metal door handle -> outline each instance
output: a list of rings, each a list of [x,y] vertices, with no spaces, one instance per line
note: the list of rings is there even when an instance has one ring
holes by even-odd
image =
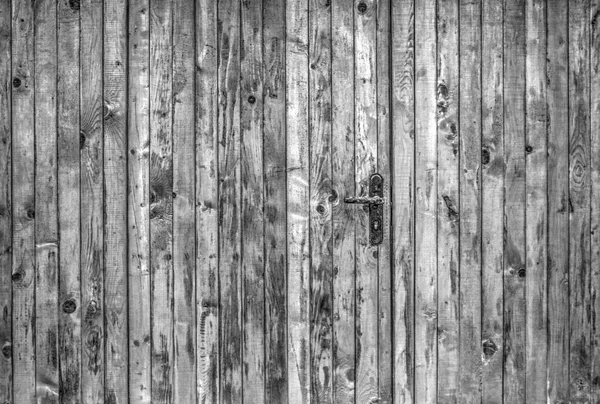
[[[370,176],[369,191],[369,196],[352,196],[343,198],[345,203],[354,204],[366,204],[369,211],[369,240],[371,245],[378,245],[382,243],[383,239],[383,206],[384,202],[383,195],[383,177],[379,174],[374,174]]]

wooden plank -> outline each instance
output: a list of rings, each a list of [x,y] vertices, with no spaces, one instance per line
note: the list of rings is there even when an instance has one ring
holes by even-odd
[[[460,289],[459,304],[459,367],[458,403],[474,403],[481,402],[480,382],[482,369],[481,338],[481,234],[482,219],[481,214],[481,56],[481,8],[479,3],[464,1],[460,5],[460,51],[459,60],[460,82],[459,113],[460,117],[459,134],[460,173],[459,178],[460,200],[458,206],[460,221],[459,285]],[[449,215],[452,210],[452,202],[446,199],[445,204]],[[446,371],[441,366],[439,371]]]
[[[241,202],[241,242],[243,246],[241,251],[242,273],[242,305],[243,355],[243,400],[249,402],[263,402],[265,383],[265,329],[264,260],[264,248],[263,153],[263,115],[262,38],[262,0],[250,2],[242,2],[241,11],[241,34],[240,57],[241,68],[240,91],[240,116]]]
[[[108,403],[128,403],[128,337],[127,272],[127,147],[126,141],[127,121],[127,101],[126,97],[127,87],[127,22],[126,4],[118,0],[104,1],[104,16],[103,109],[104,136],[105,214],[104,233],[105,249],[104,253],[105,267],[106,364],[106,373],[105,398]]]
[[[392,1],[391,19],[392,43],[391,57],[392,79],[392,131],[394,135],[392,145],[392,219],[393,235],[392,266],[394,270],[392,299],[394,316],[393,321],[394,335],[393,339],[394,361],[393,365],[394,383],[394,404],[409,404],[415,401],[414,338],[414,282],[415,278],[414,263],[414,175],[415,97],[414,92],[415,12],[413,0]]]
[[[35,212],[37,216],[35,223],[35,240],[36,244],[35,255],[36,269],[35,292],[35,355],[36,398],[38,402],[59,403],[58,350],[58,247],[57,151],[57,111],[56,107],[57,47],[56,4],[52,1],[37,1],[35,5],[35,28],[34,49],[35,67],[34,77],[35,87],[34,91],[35,107]]]
[[[372,0],[357,2],[354,14],[354,57],[355,61],[354,80],[355,95],[354,99],[355,163],[355,195],[368,195],[370,176],[377,171],[377,94],[376,43],[377,3]],[[370,224],[368,211],[356,205],[351,213],[356,219],[355,255],[356,275],[355,319],[356,325],[356,377],[355,398],[357,403],[368,403],[378,398],[378,276],[373,274],[378,274],[378,248],[370,244],[369,237]]]
[[[309,325],[309,296],[310,292],[309,277],[310,272],[309,211],[310,200],[309,185],[309,145],[308,76],[309,72],[308,43],[309,14],[307,2],[286,2],[286,50],[285,59],[286,81],[286,157],[287,185],[286,189],[287,203],[287,258],[288,276],[286,292],[287,296],[287,316],[288,320],[287,333],[287,364],[288,394],[289,402],[303,404],[311,402],[310,330]]]
[[[356,195],[355,178],[355,151],[354,104],[348,101],[354,99],[354,18],[353,14],[354,0],[337,0],[332,2],[332,75],[331,79],[332,93],[332,179],[334,191],[337,195],[332,206],[333,266],[333,308],[334,312],[333,345],[333,402],[355,403],[356,370],[355,341],[356,330],[355,325],[355,274],[356,268],[355,237],[356,231],[364,233],[367,228],[357,228],[355,217],[361,207],[344,203],[344,197]]]
[[[482,237],[481,251],[482,271],[481,275],[482,293],[481,307],[482,323],[482,351],[483,355],[482,378],[482,402],[493,404],[502,403],[503,357],[503,236],[504,177],[503,104],[503,3],[495,1],[484,1],[482,5],[482,36],[481,75],[483,85],[481,89],[482,117],[481,183]]]
[[[65,403],[81,403],[81,374],[82,352],[81,328],[80,250],[81,246],[80,229],[80,99],[73,94],[79,94],[80,3],[60,2],[57,10],[58,24],[57,41],[58,45],[57,118],[58,164],[59,276],[59,355],[60,400]]]
[[[196,368],[197,362],[196,351],[196,307],[195,292],[196,288],[195,231],[196,227],[195,216],[195,137],[195,88],[194,84],[195,68],[194,64],[195,46],[195,15],[194,3],[183,0],[173,2],[173,111],[173,241],[174,355],[172,360],[173,366],[173,403],[196,402]]]
[[[333,368],[331,347],[332,331],[332,257],[333,251],[331,217],[331,168],[331,11],[329,2],[310,0],[309,5],[309,46],[308,53],[310,66],[309,77],[309,165],[310,207],[309,213],[310,227],[309,235],[310,255],[310,346],[311,400],[321,403],[332,402],[331,372]]]
[[[504,29],[504,108],[505,159],[506,167],[505,173],[504,274],[504,380],[503,385],[505,402],[520,403],[525,401],[525,327],[525,208],[525,72],[525,0],[508,0],[505,4]]]
[[[391,262],[392,246],[391,229],[391,186],[392,138],[390,114],[391,114],[390,82],[391,76],[391,57],[390,53],[391,37],[390,33],[391,25],[391,2],[387,0],[378,0],[377,5],[377,100],[378,140],[377,170],[384,179],[384,197],[388,202],[383,207],[384,220],[383,227],[384,234],[383,243],[378,249],[378,321],[378,368],[379,372],[378,389],[378,397],[381,403],[392,403],[393,395],[393,309],[392,305],[393,277]]]
[[[196,235],[197,239],[196,260],[196,297],[197,385],[197,401],[202,404],[218,403],[219,398],[220,375],[219,368],[219,319],[218,260],[219,237],[218,230],[218,159],[218,130],[217,115],[218,111],[217,60],[217,3],[210,0],[201,0],[196,6],[196,87],[195,94],[196,116],[196,195]]]
[[[30,403],[35,401],[35,334],[34,330],[35,290],[35,204],[34,163],[35,157],[34,106],[34,15],[31,2],[12,2],[12,59],[12,117],[12,208],[12,253],[12,336],[14,343],[12,349],[13,366],[12,373],[14,403]]]
[[[218,80],[219,107],[218,112],[218,170],[219,186],[218,190],[219,256],[219,305],[222,309],[219,336],[220,343],[219,352],[221,384],[219,402],[230,403],[241,402],[243,397],[242,378],[242,343],[241,338],[242,306],[246,304],[242,301],[241,286],[241,202],[240,122],[240,25],[240,2],[233,0],[227,0],[219,3],[217,21],[219,47]]]
[[[152,403],[173,403],[173,369],[171,363],[173,359],[173,269],[172,257],[173,201],[173,159],[172,144],[173,140],[172,91],[172,2],[150,2],[150,171],[150,259],[151,281],[151,325]]]
[[[129,150],[128,167],[128,265],[129,273],[128,277],[129,361],[129,388],[130,400],[134,403],[151,403],[151,378],[150,337],[151,332],[150,307],[150,271],[149,264],[150,210],[149,165],[150,139],[149,116],[149,15],[147,0],[134,0],[129,5],[129,18],[128,111],[128,133],[127,142]]]
[[[288,402],[288,396],[286,330],[287,313],[286,306],[286,290],[287,274],[286,255],[287,251],[286,216],[286,123],[285,20],[285,3],[277,0],[263,0],[263,90],[264,138],[263,142],[264,166],[264,203],[265,221],[264,225],[265,261],[265,322],[266,326],[265,341],[265,401],[284,404]]]
[[[437,175],[436,86],[436,2],[432,0],[415,2],[415,64],[418,68],[415,80],[415,220],[415,310],[414,339],[420,343],[415,343],[415,403],[434,403],[437,399],[437,256]]]
[[[547,8],[548,28],[547,49],[547,76],[548,80],[547,97],[548,141],[548,254],[548,349],[548,401],[553,402],[569,402],[569,367],[568,363],[569,353],[569,270],[568,257],[569,217],[570,213],[568,176],[569,172],[568,134],[568,16],[563,5],[556,2],[547,2]]]
[[[526,8],[527,43],[526,48],[526,149],[526,274],[525,283],[527,327],[526,332],[526,403],[547,403],[547,384],[546,380],[547,362],[547,276],[546,272],[547,264],[547,178],[546,89],[546,10],[545,1],[527,1]]]
[[[590,171],[590,84],[589,57],[590,53],[589,11],[590,2],[586,0],[569,1],[569,29],[568,34],[569,44],[569,199],[571,208],[569,226],[569,291],[570,351],[569,368],[570,392],[569,403],[590,403],[590,390],[591,352],[590,339],[591,326],[590,305],[591,301],[590,290],[591,283],[590,194],[591,190]]]
[[[438,372],[437,399],[439,403],[456,403],[458,398],[459,372],[459,249],[459,144],[458,130],[459,86],[459,48],[459,1],[438,2],[437,31],[437,100],[438,190],[437,200],[438,208],[437,224],[438,230],[437,242],[438,280]],[[465,26],[467,41],[472,40],[470,26]],[[467,24],[472,23],[467,17]]]
[[[0,318],[0,401],[11,402],[13,389],[12,376],[13,363],[12,348],[12,284],[11,280],[12,264],[12,207],[11,174],[11,146],[12,142],[11,133],[11,46],[11,1],[1,1],[0,6],[0,79],[0,113],[0,171],[4,173],[0,178],[0,312],[4,313]]]

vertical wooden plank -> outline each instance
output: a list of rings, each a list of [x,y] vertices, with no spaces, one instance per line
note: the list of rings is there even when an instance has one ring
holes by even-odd
[[[506,168],[505,172],[504,275],[504,384],[504,402],[519,403],[525,401],[525,274],[525,117],[525,0],[506,0],[504,22],[504,108],[505,158]]]
[[[34,96],[35,100],[35,212],[37,216],[35,223],[35,234],[36,246],[35,255],[36,269],[35,292],[35,341],[36,363],[35,369],[36,385],[36,397],[38,402],[51,403],[59,403],[58,361],[58,258],[57,157],[57,115],[56,105],[57,51],[56,4],[52,1],[36,1],[34,6],[35,20],[34,80],[35,84]]]
[[[128,338],[127,271],[127,146],[126,133],[127,129],[126,100],[127,83],[126,79],[127,57],[127,12],[126,3],[116,0],[104,2],[104,16],[103,107],[104,139],[105,215],[104,231],[106,344],[106,374],[105,397],[107,403],[128,403]]]
[[[481,91],[482,115],[481,185],[482,237],[481,251],[482,271],[481,276],[482,292],[481,300],[482,330],[482,402],[494,404],[502,403],[503,387],[502,383],[503,377],[503,273],[504,173],[505,168],[503,134],[503,16],[504,8],[502,2],[487,0],[482,5],[481,67],[482,85]]]
[[[334,326],[333,331],[333,402],[355,403],[356,370],[355,365],[355,274],[356,269],[355,236],[357,224],[354,219],[360,207],[344,203],[344,197],[356,195],[355,178],[355,152],[354,103],[349,101],[354,99],[354,0],[333,0],[332,5],[332,137],[332,180],[334,192],[338,195],[332,207],[333,261],[333,293]],[[366,228],[359,228],[359,232],[365,232]]]
[[[12,295],[11,269],[12,263],[12,222],[11,171],[11,95],[11,1],[5,0],[0,3],[0,122],[0,171],[4,173],[0,178],[0,310],[3,314],[0,318],[0,400],[11,402],[13,389],[12,382]]]
[[[394,375],[394,404],[411,404],[415,401],[414,337],[414,282],[415,278],[414,263],[414,202],[415,120],[414,67],[415,59],[415,6],[413,0],[402,0],[392,3],[392,53],[391,57],[392,71],[392,130],[394,134],[392,149],[393,170],[392,175],[392,188],[393,266],[394,270],[393,285],[394,339],[393,343],[394,357],[393,371]]]
[[[242,371],[242,344],[241,335],[242,307],[246,305],[241,298],[241,213],[240,204],[241,200],[240,123],[240,43],[241,39],[240,24],[240,2],[236,0],[227,0],[219,3],[217,20],[218,38],[218,87],[219,100],[218,121],[218,170],[219,186],[218,190],[219,256],[219,306],[222,310],[219,317],[223,320],[219,323],[220,328],[219,339],[221,385],[219,402],[230,403],[241,402],[243,398]]]
[[[265,255],[265,322],[266,326],[265,341],[265,380],[266,386],[265,401],[284,404],[288,402],[288,381],[286,373],[287,366],[286,327],[287,316],[286,303],[286,282],[287,278],[286,251],[286,159],[286,95],[285,82],[286,78],[285,63],[285,3],[278,0],[263,0],[263,91],[264,171]]]
[[[354,56],[355,60],[354,81],[355,94],[354,101],[355,119],[354,123],[355,137],[355,195],[368,195],[370,176],[377,171],[377,106],[376,31],[377,3],[371,0],[361,1],[355,3],[354,20],[355,24],[354,37]],[[378,267],[378,248],[369,243],[369,213],[358,204],[351,213],[356,219],[356,271],[356,302],[356,381],[355,398],[357,403],[367,403],[378,398],[378,294]]]
[[[240,70],[240,105],[241,115],[240,119],[241,199],[241,242],[243,246],[241,250],[242,272],[242,305],[243,355],[243,400],[249,402],[264,402],[265,373],[265,346],[264,335],[265,331],[264,304],[264,222],[263,181],[263,139],[262,134],[263,120],[262,35],[262,0],[241,3],[241,23]]]
[[[310,268],[309,215],[310,198],[309,187],[309,124],[308,101],[309,50],[308,45],[309,11],[307,2],[287,1],[286,6],[286,55],[285,59],[286,79],[286,113],[287,231],[287,257],[288,275],[286,291],[288,324],[287,357],[288,399],[290,403],[305,404],[311,402],[311,386],[309,307],[310,290],[309,279]]]
[[[57,117],[58,165],[59,275],[59,356],[60,400],[65,403],[81,403],[81,370],[82,356],[81,325],[80,254],[81,243],[80,224],[80,99],[73,94],[79,94],[80,3],[61,1],[58,5],[58,28],[57,37],[58,46]]]
[[[547,66],[546,70],[548,82],[547,96],[548,142],[548,282],[548,329],[549,335],[548,346],[548,400],[552,402],[569,402],[569,286],[568,244],[570,210],[568,182],[569,171],[568,134],[568,14],[561,3],[549,1],[547,7],[548,28],[547,49]]]
[[[415,81],[415,119],[416,123],[415,142],[415,325],[414,331],[415,345],[415,403],[434,403],[437,399],[437,246],[437,169],[436,92],[436,0],[416,1],[415,20],[415,63],[417,70]]]
[[[310,224],[309,239],[311,263],[310,268],[310,328],[311,394],[312,400],[321,403],[332,402],[332,354],[331,350],[332,328],[332,259],[333,251],[331,217],[332,194],[331,183],[331,27],[331,11],[330,2],[311,0],[309,4],[309,60],[310,66],[308,91],[309,95],[309,167],[310,207],[309,214]]]
[[[459,282],[460,291],[459,300],[459,382],[458,401],[462,403],[476,403],[481,402],[480,384],[482,363],[481,328],[481,201],[480,193],[481,175],[481,8],[479,3],[464,1],[460,5],[460,84],[459,113],[460,117],[459,138],[459,153],[460,157],[459,184],[460,193],[459,200],[460,227]]]
[[[547,244],[547,177],[546,96],[546,10],[545,1],[528,0],[526,6],[527,43],[526,48],[526,157],[526,280],[526,355],[526,403],[547,403],[547,384],[546,380],[547,362],[547,275],[546,270]]]
[[[459,93],[459,53],[459,1],[438,1],[437,34],[437,99],[438,187],[437,203],[438,207],[437,225],[438,229],[437,243],[438,279],[438,387],[437,399],[439,403],[454,403],[458,401],[459,367],[459,236],[459,148],[458,125]],[[467,41],[473,40],[468,25],[465,32]]]
[[[590,293],[591,270],[590,265],[591,252],[590,225],[590,193],[591,189],[590,166],[590,83],[589,58],[590,54],[589,43],[589,0],[571,0],[568,7],[569,19],[569,171],[569,199],[570,203],[569,246],[570,352],[569,369],[570,391],[569,403],[586,403],[590,401],[590,381],[591,361],[590,332],[591,332]]]
[[[391,232],[391,206],[389,202],[391,197],[391,184],[392,137],[390,116],[391,112],[390,90],[391,68],[390,50],[391,40],[391,17],[390,12],[391,2],[387,0],[377,0],[377,55],[376,59],[377,77],[377,106],[378,136],[377,169],[384,179],[384,197],[387,202],[383,207],[384,221],[384,240],[378,250],[378,360],[379,379],[378,384],[378,396],[381,403],[392,403],[393,395],[393,331],[392,282],[391,249],[392,245]]]
[[[197,401],[201,404],[217,403],[219,399],[220,374],[219,369],[219,308],[218,267],[219,243],[217,210],[218,202],[218,127],[217,118],[219,98],[217,80],[217,3],[210,0],[200,0],[196,5],[196,70],[195,108],[196,114],[196,211],[196,297],[197,385]]]
[[[173,382],[173,403],[196,402],[196,366],[197,362],[196,351],[196,308],[195,293],[196,289],[195,232],[195,156],[195,60],[195,9],[193,1],[178,0],[173,3],[173,92],[171,101],[173,106],[173,253],[174,313],[173,317],[174,329]]]
[[[35,157],[34,106],[34,22],[33,3],[12,1],[12,8],[12,118],[12,208],[12,252],[12,305],[12,338],[14,342],[12,351],[13,365],[12,375],[13,385],[13,403],[29,403],[35,401],[35,341],[34,337],[35,281],[35,206],[34,163]]]
[[[164,2],[150,1],[150,162],[150,258],[151,280],[151,327],[152,403],[173,403],[173,265],[172,261],[173,191],[173,167],[172,144],[173,140],[172,91],[172,2]]]
[[[128,18],[129,22],[128,107],[128,146],[129,150],[128,167],[128,273],[129,367],[129,388],[130,400],[134,403],[151,403],[151,379],[150,336],[151,332],[150,313],[150,275],[149,260],[150,248],[149,244],[150,230],[149,208],[150,202],[149,166],[150,144],[149,111],[149,13],[147,0],[132,0],[129,5]]]

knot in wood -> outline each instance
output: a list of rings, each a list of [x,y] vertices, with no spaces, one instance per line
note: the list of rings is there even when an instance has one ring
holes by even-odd
[[[489,339],[483,341],[483,352],[486,359],[490,359],[497,351],[497,347],[493,340]]]
[[[20,87],[22,83],[20,78],[16,77],[15,77],[12,82],[14,88],[18,88]]]
[[[248,97],[248,101],[250,104],[254,104],[256,101],[256,100],[255,96],[252,95]]]
[[[23,278],[23,274],[19,271],[12,274],[12,281],[17,283],[21,282]]]
[[[525,150],[527,154],[531,154],[533,151],[533,149],[531,145],[527,145],[525,148]]]
[[[35,217],[35,210],[32,208],[28,208],[26,212],[26,215],[28,219],[33,220]]]
[[[490,152],[488,148],[484,148],[483,147],[481,156],[482,164],[483,165],[488,165],[490,162]]]
[[[518,275],[520,278],[524,278],[526,275],[526,269],[524,268],[520,268],[518,271]]]
[[[11,343],[6,343],[2,348],[2,354],[6,359],[10,359],[12,355],[12,347]]]
[[[358,3],[357,8],[357,9],[360,14],[362,14],[366,13],[367,9],[367,4],[363,1],[362,1]]]
[[[76,303],[74,299],[69,299],[64,302],[63,303],[62,307],[64,312],[68,314],[69,314],[73,313],[76,309],[77,304]]]

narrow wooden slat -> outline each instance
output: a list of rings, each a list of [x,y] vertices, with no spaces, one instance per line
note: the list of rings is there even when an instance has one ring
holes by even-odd
[[[393,340],[394,361],[393,365],[394,383],[394,404],[411,404],[415,401],[414,340],[414,281],[415,277],[414,262],[414,174],[414,163],[415,107],[414,84],[415,20],[413,0],[392,1],[391,19],[392,45],[391,57],[392,95],[391,105],[392,109],[392,131],[394,135],[392,145],[392,215],[393,241],[392,254],[394,276],[392,296],[394,317],[393,322],[394,335]]]
[[[392,305],[393,281],[393,275],[391,261],[392,248],[391,227],[391,177],[392,147],[390,82],[391,66],[390,52],[391,38],[391,0],[377,0],[377,56],[376,60],[377,76],[377,104],[378,136],[377,169],[384,179],[384,197],[388,203],[383,206],[384,221],[383,226],[384,236],[383,241],[378,250],[378,325],[378,368],[379,372],[378,389],[378,397],[381,403],[392,403],[394,378],[393,371],[393,309]]]
[[[196,269],[195,250],[196,246],[195,233],[195,154],[195,67],[194,57],[195,53],[195,10],[193,2],[178,0],[173,3],[173,106],[173,231],[174,337],[173,376],[173,403],[196,403],[197,358],[196,329]]]
[[[270,325],[265,324],[264,279],[264,254],[263,149],[263,139],[262,135],[263,123],[262,32],[262,0],[242,3],[241,10],[241,34],[240,58],[241,62],[240,97],[240,131],[241,145],[240,149],[241,169],[241,240],[243,247],[241,251],[242,271],[242,305],[243,353],[243,399],[247,402],[264,402],[265,374],[265,327]]]
[[[127,122],[127,101],[126,97],[127,85],[127,35],[126,4],[117,0],[104,2],[104,16],[103,109],[104,136],[105,216],[104,230],[105,290],[106,342],[106,372],[105,399],[107,403],[128,403],[128,353],[127,256],[127,142],[126,138]]]
[[[152,403],[171,403],[173,399],[173,288],[172,237],[173,215],[173,167],[172,144],[173,140],[172,91],[172,2],[164,2],[150,1],[150,113],[150,214],[150,261],[151,283],[151,330]]]
[[[355,365],[355,276],[356,264],[355,241],[356,226],[355,217],[359,207],[344,203],[344,197],[356,195],[354,164],[355,160],[354,99],[354,18],[353,14],[354,0],[333,0],[332,5],[332,126],[332,181],[334,191],[337,195],[332,207],[333,233],[333,257],[334,265],[333,290],[334,294],[333,299],[334,325],[333,332],[333,402],[355,403],[356,370]],[[359,232],[364,233],[367,228],[358,228]]]
[[[547,263],[547,177],[546,90],[546,10],[545,1],[536,1],[528,0],[526,7],[527,42],[526,49],[526,109],[527,113],[526,124],[526,269],[526,320],[527,324],[526,337],[526,403],[547,403],[547,384],[546,380],[547,362],[547,275],[546,271]]]
[[[288,275],[286,291],[287,299],[287,361],[288,397],[289,402],[303,404],[311,402],[311,389],[310,384],[311,372],[309,343],[310,339],[309,318],[309,275],[310,271],[309,212],[310,196],[308,187],[309,183],[309,138],[308,85],[309,64],[308,53],[308,33],[309,23],[308,4],[304,2],[288,2],[286,4],[286,49],[285,58],[286,80],[286,117],[287,229],[287,259]]]
[[[548,82],[547,95],[548,142],[548,258],[548,345],[548,401],[553,402],[569,402],[569,290],[568,285],[569,281],[568,248],[570,204],[568,183],[569,169],[568,136],[568,93],[568,16],[561,3],[549,1],[547,5],[548,30],[547,47],[547,65],[546,70]]]
[[[333,311],[332,280],[332,253],[333,255],[331,216],[332,199],[331,178],[331,12],[330,3],[318,0],[310,0],[309,5],[309,46],[308,53],[310,66],[308,94],[309,122],[309,172],[310,200],[309,211],[310,227],[309,234],[310,256],[310,348],[311,400],[321,403],[332,403],[332,352],[331,348]]]
[[[35,48],[34,52],[35,64],[34,82],[35,114],[35,213],[37,217],[35,224],[35,235],[36,245],[35,254],[36,270],[35,293],[35,355],[36,398],[38,402],[51,403],[59,403],[58,347],[58,251],[57,148],[57,111],[56,106],[57,46],[56,5],[54,1],[37,1],[35,9]]]
[[[12,181],[12,285],[12,338],[14,342],[12,348],[13,367],[12,372],[13,394],[12,399],[13,403],[30,403],[35,401],[35,333],[34,329],[35,289],[35,204],[34,163],[35,157],[34,108],[34,15],[31,2],[18,2],[12,1],[12,30],[11,34],[12,46],[12,75],[11,79],[12,91]]]
[[[58,45],[57,117],[58,167],[59,273],[59,342],[60,400],[65,403],[81,403],[81,370],[82,352],[81,327],[80,252],[80,99],[74,95],[79,94],[79,53],[80,47],[79,28],[80,11],[79,3],[58,2],[58,25],[57,39]]]
[[[196,4],[196,88],[195,92],[196,118],[196,211],[196,304],[197,384],[197,402],[201,404],[217,403],[219,399],[220,374],[219,369],[219,327],[218,252],[219,244],[217,211],[218,207],[218,159],[218,144],[217,103],[219,99],[217,81],[217,3],[210,0],[202,0]]]
[[[481,298],[482,328],[482,402],[493,404],[502,403],[503,345],[503,226],[504,182],[503,101],[503,2],[487,0],[482,3],[481,52],[481,75],[483,84],[481,88],[482,136],[481,164],[482,168],[481,181],[482,238],[481,249],[482,270],[481,274],[482,294]]]
[[[219,182],[218,195],[219,251],[219,306],[222,310],[220,313],[219,352],[221,384],[219,402],[228,403],[242,402],[243,397],[242,360],[242,308],[247,305],[242,301],[241,288],[241,200],[240,125],[240,43],[241,39],[240,26],[240,2],[236,0],[226,0],[219,3],[218,8],[217,24],[219,44],[218,49],[218,137],[219,141],[218,156],[218,176]]]
[[[504,279],[504,376],[503,387],[504,401],[517,404],[525,401],[525,277],[526,273],[525,262],[525,121],[525,0],[507,0],[505,4],[504,27],[504,100],[505,168]]]
[[[460,199],[459,204],[460,225],[459,284],[460,291],[459,302],[459,363],[458,374],[459,380],[458,403],[481,403],[480,381],[482,369],[481,322],[481,228],[482,224],[481,211],[481,46],[481,6],[477,3],[462,1],[460,5],[460,53],[459,58],[460,84],[459,113],[460,117],[459,136],[460,173],[459,178]],[[447,215],[452,213],[452,201],[446,201]],[[446,372],[444,368],[440,367],[439,372]]]
[[[459,254],[459,150],[458,123],[459,95],[459,35],[459,1],[438,2],[437,33],[437,97],[438,189],[437,201],[438,209],[437,223],[438,229],[437,243],[438,279],[438,374],[437,399],[439,403],[457,403],[459,376]],[[469,32],[465,32],[467,40],[472,40]]]
[[[591,279],[590,198],[591,185],[590,168],[591,151],[590,136],[590,80],[589,59],[590,53],[589,38],[589,0],[571,0],[568,5],[569,29],[568,33],[569,43],[569,194],[570,211],[569,232],[569,285],[570,357],[569,361],[570,403],[590,403],[590,386],[591,357],[590,334],[591,330],[590,283]]]
[[[129,367],[129,395],[132,403],[151,403],[151,379],[150,336],[151,332],[150,313],[150,270],[149,266],[150,242],[150,209],[149,159],[150,147],[149,106],[149,15],[147,0],[132,0],[129,5],[128,17],[129,21],[128,88],[128,102],[127,111],[128,131],[127,142],[129,150],[128,165],[128,273]]]
[[[437,399],[437,272],[437,174],[436,87],[436,2],[432,0],[415,2],[415,63],[417,71],[415,82],[415,211],[415,320],[414,328],[415,348],[415,403],[435,403]]]
[[[12,253],[12,212],[11,171],[11,99],[10,95],[11,81],[11,1],[5,0],[0,3],[0,30],[2,34],[0,40],[0,113],[0,172],[4,173],[0,178],[0,312],[4,313],[0,318],[0,400],[7,402],[12,401],[12,285],[11,281]]]
[[[370,176],[377,171],[377,106],[376,29],[377,1],[367,0],[356,3],[354,15],[355,28],[354,33],[354,56],[355,60],[354,83],[355,91],[354,104],[355,118],[354,122],[355,138],[355,195],[368,195]],[[356,268],[355,272],[356,280],[355,314],[356,330],[356,383],[355,398],[357,403],[367,403],[378,398],[378,279],[378,248],[371,245],[369,239],[369,213],[361,206],[356,205],[351,213],[356,219],[356,254],[355,258]]]
[[[287,317],[286,302],[286,281],[287,277],[286,252],[286,134],[285,121],[286,117],[285,60],[285,3],[278,0],[263,0],[263,93],[264,135],[263,139],[264,171],[264,197],[265,231],[265,324],[266,328],[265,339],[265,401],[284,404],[288,402],[287,390],[288,384],[286,371],[287,367],[286,326]]]

